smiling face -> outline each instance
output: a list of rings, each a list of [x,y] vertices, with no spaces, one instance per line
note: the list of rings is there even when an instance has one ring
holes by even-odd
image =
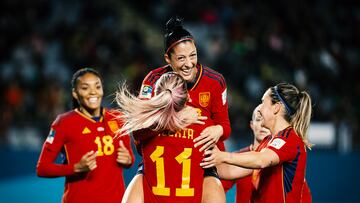
[[[185,41],[179,43],[173,47],[169,54],[165,54],[165,59],[168,64],[170,64],[174,72],[178,73],[181,77],[182,76],[185,81],[189,82],[193,82],[195,79],[197,72],[196,63],[197,65],[197,52],[196,47],[193,41]]]
[[[103,95],[103,89],[101,79],[97,76],[92,73],[86,73],[78,78],[76,84],[76,85],[72,92],[73,97],[77,100],[80,106],[80,108],[86,111],[82,113],[88,114],[87,113],[91,115],[92,116],[100,116],[100,111],[101,103]]]

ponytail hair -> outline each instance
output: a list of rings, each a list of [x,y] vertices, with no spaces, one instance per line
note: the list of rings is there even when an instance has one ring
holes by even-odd
[[[159,131],[168,130],[174,132],[185,127],[190,124],[187,120],[182,117],[179,113],[185,106],[188,98],[186,83],[181,76],[173,72],[169,72],[162,75],[155,84],[155,96],[148,100],[142,100],[131,94],[127,89],[124,83],[116,94],[116,101],[120,108],[121,115],[118,117],[124,121],[124,126],[119,130],[120,135],[125,134],[130,134],[131,132],[146,128],[149,128],[155,131]]]
[[[308,130],[310,123],[312,111],[311,96],[305,91],[299,92],[299,90],[293,85],[286,83],[282,83],[270,88],[271,91],[270,96],[272,100],[272,103],[280,102],[284,105],[286,112],[284,116],[285,120],[289,122],[296,132],[302,139],[306,146],[310,149],[314,145],[309,142],[308,137]]]

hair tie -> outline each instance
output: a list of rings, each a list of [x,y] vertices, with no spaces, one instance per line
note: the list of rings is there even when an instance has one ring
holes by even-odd
[[[293,110],[292,109],[288,104],[281,96],[278,91],[278,87],[276,85],[274,88],[275,95],[276,94],[279,99],[284,105],[288,114],[291,115],[293,114]]]

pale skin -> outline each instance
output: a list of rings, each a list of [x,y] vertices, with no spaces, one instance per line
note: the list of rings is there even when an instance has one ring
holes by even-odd
[[[79,111],[90,118],[97,117],[101,115],[101,103],[103,95],[103,89],[102,84],[100,78],[95,75],[91,73],[87,73],[78,78],[77,85],[72,91],[72,96],[78,101],[79,105]],[[74,172],[86,172],[91,171],[96,169],[97,165],[96,161],[97,153],[98,152],[90,151],[83,155],[79,162],[74,164]],[[122,141],[119,142],[119,147],[117,150],[117,157],[116,162],[125,167],[130,166],[132,161],[131,156],[128,149],[127,150]]]
[[[193,82],[196,78],[197,71],[196,67],[197,61],[197,52],[196,47],[193,41],[185,41],[181,42],[173,47],[171,54],[165,54],[164,57],[166,62],[172,67],[173,71],[177,73],[183,77],[187,82]],[[225,193],[221,183],[217,178],[210,176],[204,178],[203,185],[203,198],[202,202],[207,203],[225,203]],[[200,136],[194,139],[194,147],[202,146],[198,151],[203,151],[216,145],[217,142],[223,133],[223,128],[219,125],[214,125],[206,128],[201,132]],[[144,202],[143,195],[143,184],[142,180],[143,176],[142,174],[138,174],[133,178],[131,182],[127,188],[122,202],[125,203],[139,203]],[[194,122],[195,123],[207,118],[203,117]]]
[[[261,169],[279,164],[279,158],[277,154],[273,151],[267,148],[265,148],[259,152],[252,151],[248,152],[240,153],[235,153],[223,152],[216,148],[208,150],[204,153],[209,157],[204,158],[202,163],[200,164],[203,168],[207,168],[215,166],[220,166],[224,164],[230,165],[230,167],[224,167],[221,174],[219,173],[220,177],[227,179],[234,179],[244,177],[251,174],[253,169]],[[262,126],[268,128],[272,134],[275,134],[284,129],[291,125],[284,119],[285,107],[279,102],[273,104],[269,95],[271,90],[267,90],[263,96],[262,101],[259,107],[259,112],[263,118]]]

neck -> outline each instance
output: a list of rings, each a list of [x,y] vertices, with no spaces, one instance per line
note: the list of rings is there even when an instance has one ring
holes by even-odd
[[[285,129],[290,126],[291,126],[289,122],[288,122],[282,118],[280,119],[277,120],[279,121],[276,121],[272,131],[271,130],[272,134],[273,135],[275,135],[279,132]]]
[[[93,117],[97,117],[100,116],[100,108],[98,108],[94,110],[90,110],[80,106],[79,109],[80,112],[87,116],[91,118]]]
[[[254,141],[252,145],[252,149],[250,150],[255,150],[259,145],[259,143],[255,137],[254,140]]]

